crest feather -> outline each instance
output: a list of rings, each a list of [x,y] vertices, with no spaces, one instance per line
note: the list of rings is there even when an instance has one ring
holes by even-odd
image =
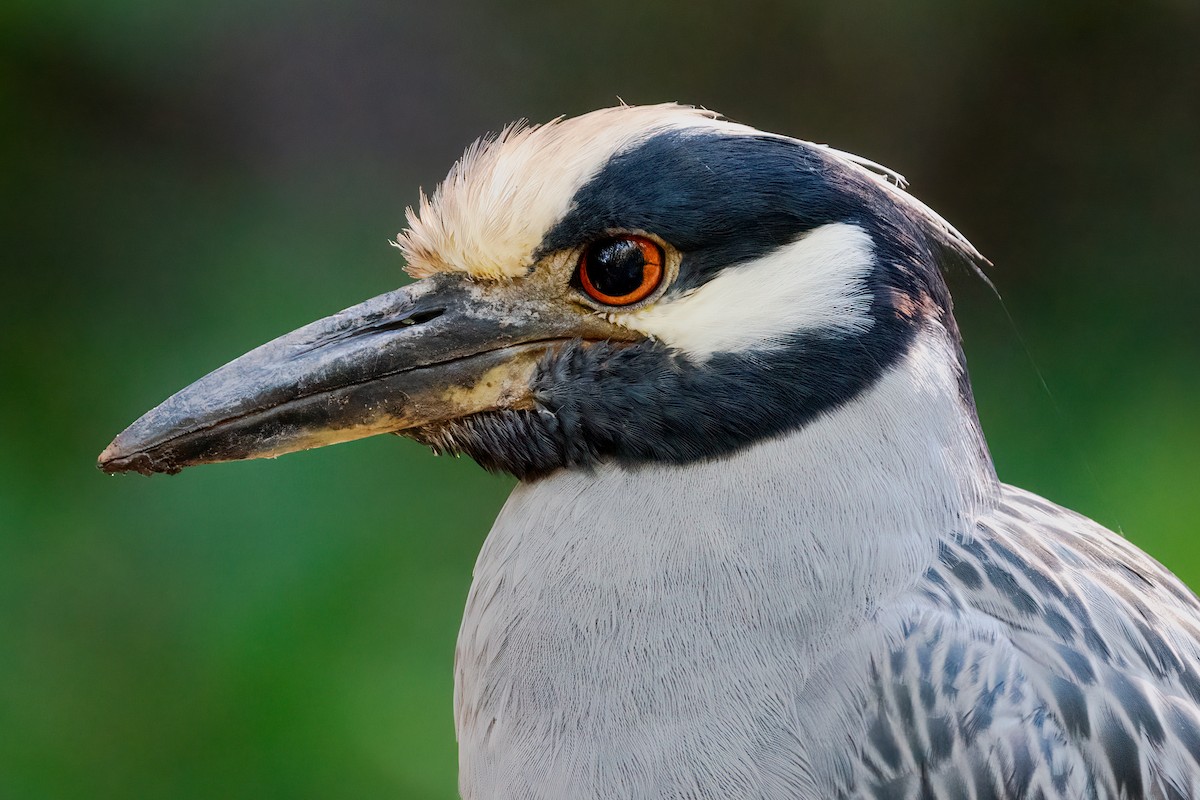
[[[727,127],[741,131],[753,130],[721,120],[711,111],[671,103],[651,106],[616,106],[572,118],[560,117],[539,126],[522,121],[506,126],[499,134],[478,139],[465,152],[431,196],[421,193],[417,207],[406,209],[408,229],[399,234],[395,242],[407,258],[407,273],[418,279],[438,272],[455,271],[490,281],[525,275],[531,265],[532,254],[548,229],[567,211],[576,191],[613,156],[664,130],[701,126]]]
[[[990,264],[952,224],[905,190],[906,180],[897,172],[868,159],[819,144],[772,134],[726,120],[706,109],[671,103],[647,106],[620,105],[571,118],[560,117],[538,126],[521,120],[471,144],[431,196],[421,191],[416,208],[406,208],[407,229],[398,234],[394,243],[407,259],[406,271],[415,279],[441,272],[461,272],[482,280],[507,280],[526,274],[532,265],[533,255],[547,231],[566,214],[578,190],[615,156],[662,132],[701,127],[739,135],[776,136],[823,150],[852,169],[869,177],[890,197],[926,223],[933,233],[987,281],[981,266]]]

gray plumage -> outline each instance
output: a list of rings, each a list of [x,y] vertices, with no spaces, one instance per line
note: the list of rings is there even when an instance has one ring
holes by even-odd
[[[464,798],[791,798],[954,799],[1190,798],[1200,792],[1200,604],[1173,576],[1122,538],[1078,515],[997,481],[950,384],[944,349],[923,346],[867,396],[793,435],[681,474],[677,468],[606,469],[553,476],[517,489],[482,550],[459,644],[457,700]]]

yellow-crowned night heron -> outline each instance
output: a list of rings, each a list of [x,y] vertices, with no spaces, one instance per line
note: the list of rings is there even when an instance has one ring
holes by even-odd
[[[709,112],[667,105],[614,108],[537,127],[515,126],[470,148],[432,198],[422,197],[398,243],[417,282],[267,343],[188,387],[134,423],[100,457],[105,471],[173,472],[200,463],[269,456],[385,432],[398,432],[521,478],[481,552],[459,640],[456,700],[462,793],[467,800],[951,798],[1200,798],[1200,604],[1167,570],[1115,534],[1050,502],[998,482],[979,427],[942,268],[949,261],[981,258],[951,226],[901,189],[896,176],[858,157],[721,120]]]

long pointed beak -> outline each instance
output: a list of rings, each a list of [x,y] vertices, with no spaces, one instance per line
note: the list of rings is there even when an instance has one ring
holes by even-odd
[[[271,341],[218,369],[169,398],[118,435],[99,457],[98,467],[107,472],[174,473],[196,464],[268,457],[388,432],[400,432],[490,410],[534,408],[530,383],[543,355],[566,340],[628,338],[628,333],[592,315],[520,295],[511,285],[483,287],[458,276],[442,274],[375,298]]]

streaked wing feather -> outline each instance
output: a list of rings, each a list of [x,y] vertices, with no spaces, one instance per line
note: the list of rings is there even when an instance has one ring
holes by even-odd
[[[970,533],[943,544],[937,565],[929,571],[920,589],[921,597],[886,658],[873,665],[874,698],[859,785],[853,798],[1046,798],[1187,798],[1200,796],[1200,601],[1160,564],[1102,526],[1026,492],[1006,487],[1001,506]]]

